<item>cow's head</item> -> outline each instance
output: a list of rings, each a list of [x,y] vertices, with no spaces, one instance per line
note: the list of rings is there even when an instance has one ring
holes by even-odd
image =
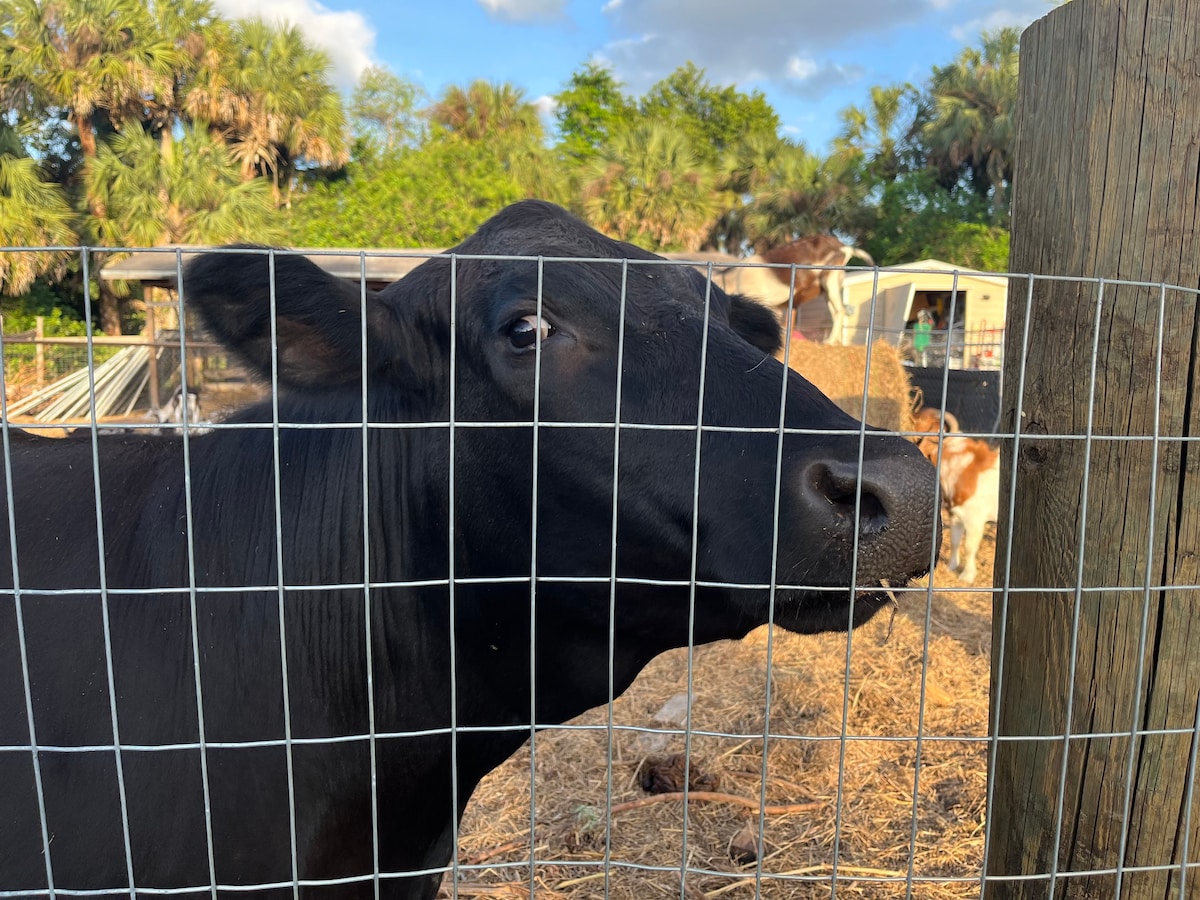
[[[703,274],[603,236],[556,206],[531,200],[505,209],[447,256],[431,260],[382,292],[365,294],[369,407],[373,421],[450,421],[453,403],[456,575],[463,577],[538,575],[540,613],[558,608],[580,626],[607,629],[610,574],[618,576],[617,630],[641,634],[670,632],[666,644],[682,642],[693,603],[695,640],[734,637],[767,620],[772,596],[775,622],[800,633],[844,628],[865,621],[888,600],[881,586],[903,584],[928,570],[936,537],[934,471],[909,441],[867,430],[771,355],[781,342],[778,322],[771,310],[707,284]],[[358,284],[333,278],[299,256],[216,253],[196,260],[186,272],[186,296],[220,337],[266,374],[272,372],[271,286],[274,282],[278,381],[296,401],[280,403],[282,418],[324,408],[310,397],[345,397],[346,409],[319,413],[346,418],[360,395],[363,291]],[[412,429],[390,431],[409,453],[449,455],[448,426],[421,448]],[[446,533],[444,520],[425,524]]]

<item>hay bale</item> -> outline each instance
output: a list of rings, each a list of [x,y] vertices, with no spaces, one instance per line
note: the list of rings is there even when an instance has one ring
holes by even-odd
[[[861,416],[864,386],[867,385],[868,397],[865,421],[870,425],[893,431],[911,431],[913,407],[912,386],[897,349],[884,341],[877,341],[871,348],[870,373],[866,372],[868,347],[864,346],[840,346],[793,340],[787,359],[789,365],[819,389],[839,407],[856,418]],[[781,350],[778,358],[784,358]]]

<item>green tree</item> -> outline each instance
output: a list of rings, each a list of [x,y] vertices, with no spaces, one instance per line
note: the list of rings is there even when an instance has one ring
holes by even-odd
[[[201,68],[184,102],[185,110],[195,119],[207,122],[226,141],[245,181],[261,175],[270,178],[276,202],[287,204],[295,172],[306,165],[341,166],[348,158],[345,114],[338,94],[329,81],[330,64],[327,56],[306,41],[297,27],[289,24],[270,24],[254,17],[227,25],[218,22],[210,31],[209,64]]]
[[[399,77],[384,67],[371,65],[362,73],[352,95],[350,111],[350,120],[356,137],[367,152],[373,155],[390,154],[402,148],[417,145],[424,136],[424,126],[416,108],[422,92],[418,86]]]
[[[269,185],[263,179],[244,181],[228,147],[201,123],[184,129],[180,139],[165,147],[143,130],[125,131],[102,148],[85,172],[87,191],[98,199],[107,214],[91,222],[93,229],[108,246],[142,246],[223,243],[240,240],[273,241],[283,236],[280,219],[272,204]]]
[[[72,226],[73,213],[58,185],[44,181],[36,161],[28,156],[14,129],[0,124],[0,246],[40,248],[73,244],[77,240]],[[0,254],[0,291],[8,295],[19,295],[27,291],[37,277],[60,270],[70,256],[70,252],[8,252]]]
[[[556,97],[555,117],[560,141],[560,149],[569,157],[578,161],[586,161],[600,153],[617,131],[629,127],[638,113],[635,103],[623,93],[622,86],[610,69],[594,62],[588,62],[582,70],[573,73],[566,86]]]
[[[494,213],[528,194],[486,142],[471,142],[436,134],[418,148],[387,157],[368,167],[356,162],[347,167],[345,179],[309,184],[297,193],[287,219],[286,244],[305,247],[444,248],[459,243]]]
[[[180,122],[183,114],[183,100],[202,66],[213,63],[209,47],[210,35],[217,18],[208,0],[158,0],[150,9],[157,33],[170,42],[177,52],[171,80],[162,84],[157,92],[143,94],[141,117],[145,126],[166,145],[173,141],[175,125]]]
[[[611,236],[655,250],[696,250],[703,244],[720,210],[716,171],[697,157],[685,135],[663,124],[644,123],[617,133],[601,156],[590,165],[584,191],[584,207],[592,224]]]
[[[722,209],[704,246],[739,255],[750,242],[750,224],[748,218],[755,194],[766,188],[782,157],[795,152],[795,145],[791,142],[773,135],[760,133],[750,135],[724,154],[718,169],[718,189],[726,199]]]
[[[98,193],[79,191],[77,183],[81,166],[91,163],[115,131],[151,128],[169,141],[177,109],[176,88],[185,81],[189,58],[185,48],[188,37],[209,20],[209,7],[195,0],[164,0],[148,3],[137,0],[0,0],[0,54],[5,74],[0,91],[20,121],[40,124],[28,146],[41,156],[75,202],[87,207],[86,221],[102,221],[108,214]],[[117,300],[106,282],[101,284],[98,299],[99,320],[105,332],[116,333],[120,328]]]
[[[980,196],[990,200],[993,221],[998,224],[1007,219],[1012,171],[1013,120],[1017,95],[1019,32],[1012,27],[991,33],[984,33],[979,48],[966,48],[951,65],[934,68],[930,86],[931,106],[922,130],[931,165],[940,173],[943,185],[962,183]]]
[[[1008,229],[990,223],[988,202],[971,192],[954,191],[939,184],[936,173],[929,168],[901,175],[883,187],[877,209],[877,219],[862,243],[880,265],[904,264],[927,258],[937,258],[968,267],[992,271],[1004,271],[1008,267]]]
[[[536,107],[526,99],[523,90],[509,83],[491,83],[478,79],[468,87],[454,86],[447,88],[441,99],[428,109],[428,115],[431,121],[449,132],[467,140],[478,141],[500,137],[515,137],[521,140],[541,142],[545,134]]]
[[[177,66],[183,61],[179,49],[159,31],[149,8],[137,0],[0,0],[0,37],[0,59],[4,60],[6,93],[22,92],[38,108],[57,107],[63,109],[74,127],[84,156],[91,159],[97,154],[98,132],[142,118],[146,96],[169,95]]]
[[[746,238],[759,251],[784,244],[803,235],[843,230],[852,222],[862,198],[861,184],[856,183],[852,166],[845,158],[835,154],[823,159],[811,153],[803,145],[787,144],[778,148],[765,169],[758,172],[754,184],[758,186],[745,211]]]
[[[862,165],[865,177],[873,184],[890,181],[917,163],[917,114],[920,107],[920,94],[911,84],[874,86],[870,89],[869,103],[862,107],[852,105],[841,112],[842,128],[834,142],[835,152],[857,159]]]
[[[468,87],[451,86],[427,112],[433,127],[432,141],[448,140],[486,146],[521,188],[523,196],[537,197],[562,203],[568,201],[565,171],[546,146],[544,129],[536,106],[525,98],[524,91],[508,83],[493,83],[477,80]]]
[[[704,71],[689,62],[653,86],[640,101],[639,108],[643,116],[681,131],[687,139],[698,160],[714,166],[719,165],[723,156],[743,141],[757,137],[773,138],[778,135],[779,117],[760,91],[746,94],[731,86],[715,86],[705,80]]]

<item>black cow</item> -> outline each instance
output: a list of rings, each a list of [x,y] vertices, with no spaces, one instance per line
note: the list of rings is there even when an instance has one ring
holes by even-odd
[[[635,264],[658,256],[606,238],[552,205],[527,201],[504,210],[456,249],[461,255],[541,255],[551,260],[433,259],[379,294],[368,293],[363,326],[360,286],[327,275],[301,257],[252,252],[204,254],[185,270],[184,295],[216,334],[266,377],[277,371],[279,428],[269,401],[234,417],[243,426],[190,438],[185,470],[182,437],[129,435],[56,440],[9,431],[14,508],[0,524],[0,891],[90,890],[129,896],[128,884],[158,888],[264,885],[255,896],[304,897],[372,896],[397,897],[432,897],[441,874],[451,857],[453,826],[476,783],[529,738],[529,723],[559,723],[622,692],[652,657],[674,646],[740,637],[767,620],[774,578],[774,622],[797,633],[836,630],[865,621],[888,601],[881,584],[899,585],[928,569],[936,537],[933,469],[905,439],[867,433],[798,375],[771,358],[780,331],[769,310],[711,287],[689,267]],[[772,570],[781,406],[787,427],[845,432],[787,434],[782,443],[777,562]],[[92,444],[98,452],[104,568],[101,573]],[[15,517],[19,592],[12,591],[8,515]],[[612,586],[615,472],[616,586]],[[370,429],[363,428],[363,368]]]

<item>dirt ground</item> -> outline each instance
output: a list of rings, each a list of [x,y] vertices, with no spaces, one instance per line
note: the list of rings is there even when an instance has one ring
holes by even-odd
[[[545,730],[536,735],[534,895],[549,898],[609,897],[621,900],[679,897],[681,870],[687,867],[685,897],[746,897],[827,898],[835,878],[838,896],[872,898],[906,896],[911,875],[915,898],[978,897],[986,787],[987,723],[994,531],[991,527],[980,551],[976,589],[967,591],[943,563],[934,572],[932,590],[908,594],[890,625],[886,610],[850,638],[845,635],[798,636],[762,628],[741,640],[694,649],[692,730],[737,734],[733,737],[692,734],[690,756],[707,794],[689,799],[686,822],[681,798],[642,791],[643,770],[662,756],[686,749],[680,733],[663,737],[629,729],[663,727],[653,719],[670,697],[687,692],[688,652],[676,650],[655,660],[613,705],[611,801],[608,795],[608,709],[596,709],[569,723],[589,730]],[[530,760],[528,746],[482,782],[468,807],[460,833],[459,897],[525,898],[530,895]],[[754,849],[760,799],[766,799],[760,863],[737,861]],[[772,674],[765,792],[762,779],[768,656]],[[451,897],[449,876],[439,896]]]

